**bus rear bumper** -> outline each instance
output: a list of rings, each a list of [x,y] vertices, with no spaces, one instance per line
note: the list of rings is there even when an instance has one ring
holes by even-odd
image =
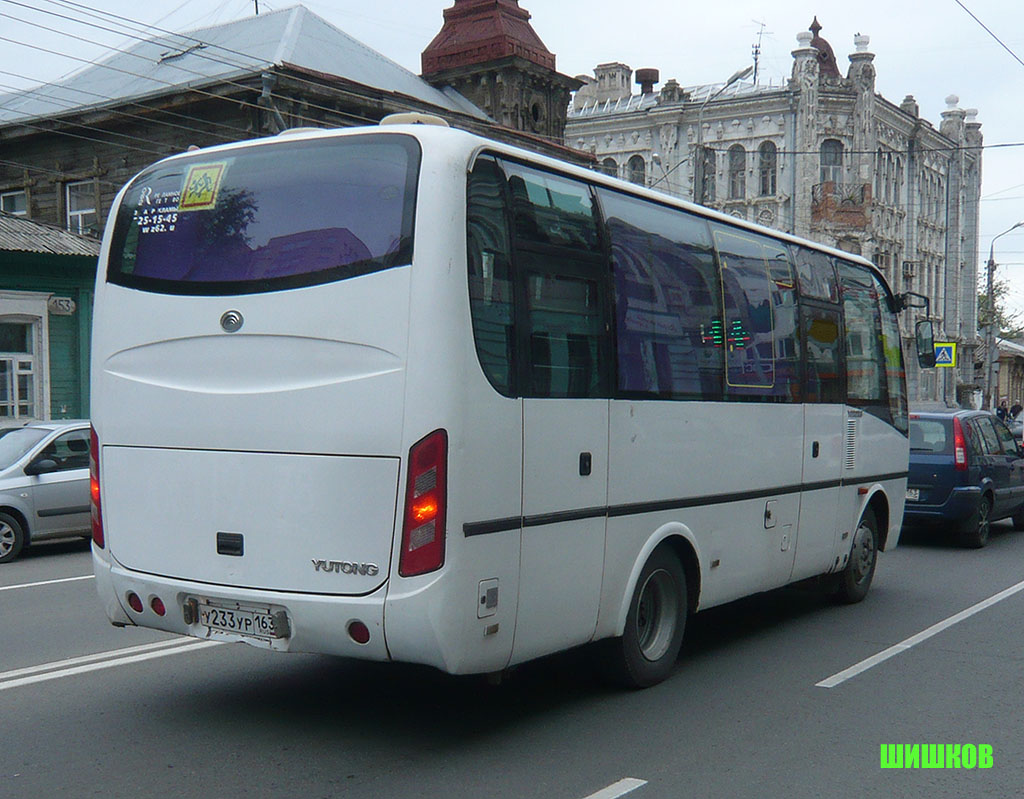
[[[384,605],[387,583],[366,596],[342,596],[271,591],[204,584],[132,571],[109,559],[109,555],[94,548],[93,561],[98,591],[109,620],[117,626],[135,625],[206,640],[246,643],[256,647],[281,651],[321,653],[368,660],[385,661],[390,659],[384,636]],[[224,610],[220,622],[234,619],[241,623],[256,616],[274,619],[274,633],[262,635],[216,629],[201,622],[199,608]],[[360,644],[350,632],[355,622],[362,622],[369,634],[369,640]],[[134,593],[141,601],[142,611],[132,609],[128,599]],[[164,616],[154,610],[154,599],[159,599],[165,609]]]

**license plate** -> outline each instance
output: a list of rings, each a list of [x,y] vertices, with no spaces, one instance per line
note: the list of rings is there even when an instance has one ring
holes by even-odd
[[[919,501],[920,497],[920,490],[916,488],[908,488],[906,491],[906,501]]]
[[[222,607],[209,604],[199,604],[199,620],[202,625],[214,630],[261,638],[275,638],[279,637],[275,624],[274,616],[267,612],[255,609],[233,608]]]

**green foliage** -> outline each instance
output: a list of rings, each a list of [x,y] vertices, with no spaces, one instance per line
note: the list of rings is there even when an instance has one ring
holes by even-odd
[[[1009,282],[1003,279],[995,279],[993,287],[997,336],[1007,339],[1017,339],[1024,338],[1024,320],[1019,312],[1010,312],[1007,308],[1007,299],[1009,292]],[[987,293],[983,290],[984,282],[978,293],[978,328],[983,330],[993,316]]]

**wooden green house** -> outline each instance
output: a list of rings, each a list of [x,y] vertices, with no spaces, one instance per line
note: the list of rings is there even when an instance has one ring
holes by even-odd
[[[0,424],[42,419],[85,418],[89,416],[89,361],[92,302],[100,242],[19,216],[0,212]]]

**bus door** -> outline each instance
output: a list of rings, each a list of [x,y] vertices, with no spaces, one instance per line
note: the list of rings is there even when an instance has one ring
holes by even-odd
[[[527,352],[525,384],[529,387],[523,402],[523,518],[519,598],[513,660],[519,661],[591,640],[596,627],[604,562],[607,492],[609,400],[600,398],[604,392],[605,355],[604,282],[585,265],[570,270],[564,262],[559,273],[527,268],[522,273],[526,280],[524,333],[519,352]],[[534,262],[531,258],[520,258],[520,266]]]
[[[797,550],[792,579],[796,580],[824,573],[835,565],[841,476],[843,460],[844,400],[845,390],[841,365],[842,341],[840,308],[828,304],[804,301],[802,305],[801,319],[804,365],[804,428],[801,507],[799,517]]]

